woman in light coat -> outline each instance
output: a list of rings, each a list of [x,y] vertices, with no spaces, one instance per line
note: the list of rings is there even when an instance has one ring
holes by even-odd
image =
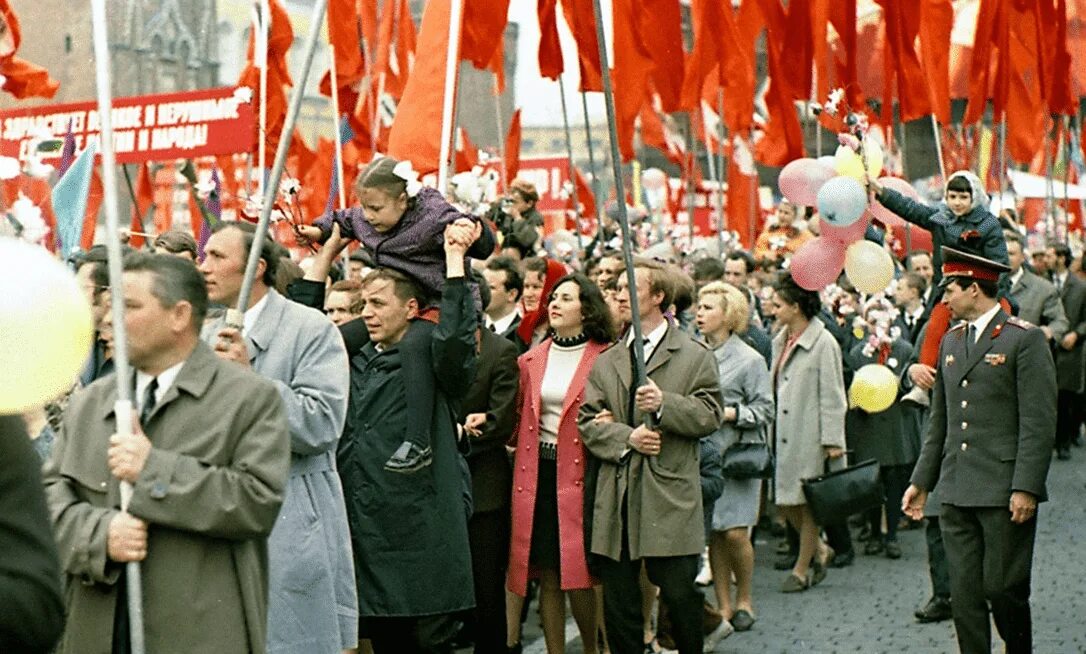
[[[719,457],[736,442],[764,442],[767,430],[774,417],[774,403],[769,374],[764,358],[740,338],[749,323],[749,307],[745,294],[729,284],[714,282],[702,288],[698,295],[696,321],[699,329],[713,349],[718,366],[724,421],[711,438]],[[738,631],[748,631],[755,621],[751,591],[754,556],[749,530],[757,523],[762,479],[724,479],[724,491],[712,506],[709,555],[720,614]],[[734,572],[736,595],[733,604],[731,588]]]
[[[772,376],[776,398],[776,414],[774,437],[776,452],[775,501],[783,516],[800,534],[799,554],[791,572],[782,585],[782,592],[802,591],[823,580],[832,551],[819,540],[819,529],[807,504],[802,487],[802,479],[815,477],[823,473],[828,459],[844,457],[846,400],[840,349],[835,339],[816,317],[822,307],[818,293],[801,288],[789,275],[777,284],[772,300],[776,318],[782,328],[773,340]]]

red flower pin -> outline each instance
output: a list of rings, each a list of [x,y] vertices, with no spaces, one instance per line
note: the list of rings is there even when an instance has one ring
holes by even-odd
[[[964,241],[969,241],[978,239],[982,236],[978,230],[968,230],[963,232],[960,238]]]

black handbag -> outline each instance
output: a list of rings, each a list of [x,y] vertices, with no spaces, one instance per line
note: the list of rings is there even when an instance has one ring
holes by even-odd
[[[850,515],[863,512],[882,506],[885,495],[878,462],[873,459],[837,471],[829,472],[817,477],[803,480],[802,485],[807,502],[817,524],[822,525],[840,522]]]
[[[755,442],[744,442],[740,441],[733,444],[727,448],[721,456],[722,475],[726,478],[741,480],[758,478],[765,479],[772,477],[774,472],[774,459],[767,443],[763,441]]]

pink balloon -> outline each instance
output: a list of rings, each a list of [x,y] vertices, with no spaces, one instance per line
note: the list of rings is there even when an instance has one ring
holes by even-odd
[[[845,261],[845,246],[839,242],[821,237],[817,237],[808,242],[795,253],[790,260],[789,269],[793,278],[800,287],[813,291],[820,290],[826,286],[835,282],[842,271]]]
[[[875,218],[888,227],[897,226],[902,226],[907,222],[900,217],[887,209],[879,203],[875,202],[870,205],[871,212]],[[919,196],[915,189],[904,179],[893,177],[883,177],[878,180],[884,187],[892,189],[914,200],[918,200]]]
[[[802,206],[815,206],[819,189],[829,180],[837,175],[833,168],[811,158],[801,158],[788,163],[781,171],[778,182],[780,191],[789,201]]]
[[[841,227],[833,224],[828,221],[820,221],[819,225],[821,236],[826,239],[838,242],[844,246],[863,238],[867,228],[871,223],[872,215],[870,207],[859,220],[845,227]]]

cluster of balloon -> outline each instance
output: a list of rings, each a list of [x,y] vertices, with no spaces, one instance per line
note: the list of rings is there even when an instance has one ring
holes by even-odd
[[[18,414],[54,399],[70,389],[90,352],[94,329],[90,306],[74,275],[43,248],[10,238],[0,238],[0,414]]]
[[[884,365],[876,364],[867,364],[855,372],[851,386],[848,392],[849,406],[855,408],[859,408],[869,413],[876,413],[887,410],[895,401],[898,393],[898,380],[893,371]]]

